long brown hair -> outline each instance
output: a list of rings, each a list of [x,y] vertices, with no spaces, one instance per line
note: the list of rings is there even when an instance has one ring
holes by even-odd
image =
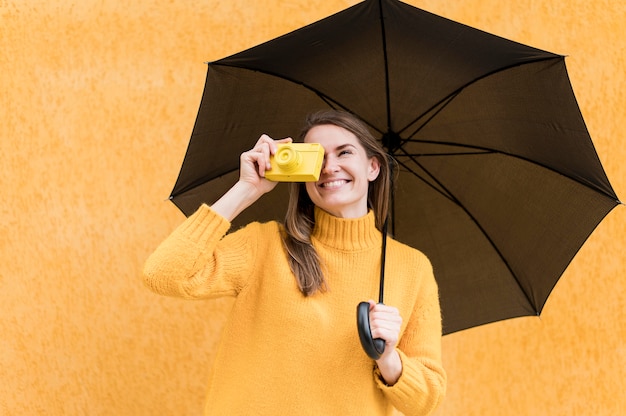
[[[290,195],[284,223],[286,234],[283,239],[289,257],[288,259],[290,267],[298,282],[301,292],[306,296],[312,295],[319,290],[323,292],[328,289],[318,254],[311,243],[311,235],[315,225],[314,210],[314,204],[310,198],[303,183],[290,183],[289,188]],[[355,116],[346,112],[334,110],[325,110],[309,115],[297,141],[303,141],[306,135],[313,127],[321,125],[334,125],[345,129],[354,134],[365,150],[368,158],[376,157],[380,164],[380,171],[378,177],[369,184],[368,197],[368,207],[374,211],[376,227],[381,231],[388,212],[392,170],[390,166],[390,160],[382,147],[372,135],[365,124]]]

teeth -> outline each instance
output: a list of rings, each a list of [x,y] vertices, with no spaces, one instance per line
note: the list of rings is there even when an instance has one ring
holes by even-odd
[[[345,183],[347,181],[343,180],[338,180],[334,181],[328,182],[322,184],[322,187],[326,188],[330,188],[339,187]]]

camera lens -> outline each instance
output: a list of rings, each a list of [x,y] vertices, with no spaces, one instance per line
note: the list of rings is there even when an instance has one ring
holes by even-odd
[[[280,148],[275,155],[275,159],[276,163],[279,167],[285,171],[290,171],[296,169],[300,165],[301,161],[301,157],[300,153],[291,146],[285,145]]]

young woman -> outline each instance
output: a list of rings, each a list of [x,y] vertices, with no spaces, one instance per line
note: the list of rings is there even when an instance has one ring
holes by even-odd
[[[387,214],[391,172],[386,154],[361,121],[346,112],[326,111],[310,115],[300,138],[305,142],[322,144],[325,152],[321,175],[316,183],[292,183],[285,222],[252,223],[229,234],[230,221],[277,185],[264,177],[279,143],[291,142],[291,138],[275,140],[263,134],[252,150],[241,154],[240,180],[212,206],[203,205],[177,228],[147,260],[144,271],[146,285],[159,294],[195,299],[231,296],[236,298],[221,340],[211,373],[205,415],[392,415],[394,407],[407,415],[428,415],[438,406],[446,391],[446,376],[441,363],[441,321],[437,287],[430,263],[422,253],[390,238],[387,243],[385,305],[369,300],[371,336],[385,340],[385,351],[375,362],[362,351],[356,327],[356,304],[377,297],[381,261],[382,227]]]

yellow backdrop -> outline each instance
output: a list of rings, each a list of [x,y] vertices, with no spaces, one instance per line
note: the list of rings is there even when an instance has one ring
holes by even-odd
[[[184,217],[167,199],[178,173],[198,107],[207,67],[202,62],[223,57],[320,19],[355,3],[347,0],[186,0],[162,2],[151,0],[5,0],[0,2],[0,156],[2,196],[0,230],[0,415],[199,415],[202,406],[207,373],[229,301],[189,302],[155,296],[142,287],[140,271],[146,256]],[[625,289],[626,209],[621,205],[606,218],[571,264],[548,301],[541,318],[521,318],[464,331],[444,337],[444,357],[449,376],[449,394],[437,415],[626,415],[626,336]],[[594,0],[412,0],[412,5],[491,32],[566,56],[572,82],[601,160],[619,196],[626,199],[626,30],[626,2]]]

